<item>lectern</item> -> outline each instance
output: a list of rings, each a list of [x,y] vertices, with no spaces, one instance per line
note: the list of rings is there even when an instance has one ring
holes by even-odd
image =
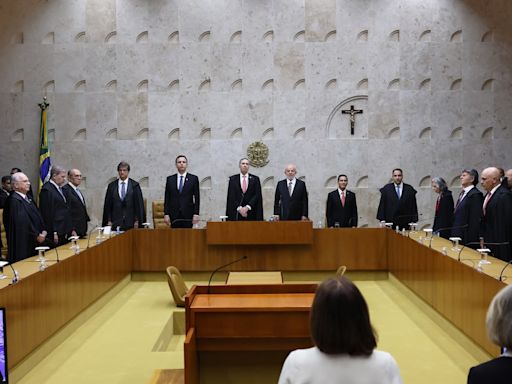
[[[317,284],[280,284],[278,285],[248,285],[212,286],[208,295],[208,286],[194,286],[186,297],[186,336],[184,348],[185,360],[185,384],[198,384],[201,380],[201,352],[215,352],[217,357],[224,352],[256,352],[264,354],[273,351],[287,352],[299,348],[307,348],[312,346],[309,328],[309,314]],[[222,364],[230,364],[228,357]]]

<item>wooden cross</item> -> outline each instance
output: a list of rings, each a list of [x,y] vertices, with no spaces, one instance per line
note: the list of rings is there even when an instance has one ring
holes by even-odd
[[[358,114],[362,114],[363,112],[363,110],[355,110],[353,105],[351,105],[349,110],[341,110],[342,114],[350,114],[350,121],[351,135],[354,135],[355,115]]]

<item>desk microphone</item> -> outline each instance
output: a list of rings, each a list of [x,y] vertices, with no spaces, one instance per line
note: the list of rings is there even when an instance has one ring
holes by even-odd
[[[448,227],[438,229],[435,231],[433,233],[430,239],[429,249],[430,247],[431,249],[431,245],[434,233],[438,234],[439,235],[441,231],[451,230],[456,229],[460,229],[465,228],[469,226],[468,224],[464,224],[466,225]]]
[[[88,236],[87,245],[86,249],[89,249],[90,245],[90,239],[93,232],[98,229],[101,228],[98,224],[97,226],[96,226],[89,231]]]
[[[212,272],[209,279],[208,284],[208,294],[210,294],[210,287],[213,276],[220,270],[231,265],[236,263],[240,261],[249,258],[246,255],[242,257],[226,264],[219,267]]]
[[[509,260],[506,264],[501,271],[500,275],[499,276],[499,281],[503,281],[503,274],[506,268],[511,264],[512,264],[512,260]]]
[[[14,268],[10,262],[9,265],[11,268],[13,272],[13,277],[11,281],[11,284],[15,284],[16,283],[20,280],[18,271],[14,269]]]
[[[462,246],[459,251],[457,260],[460,261],[461,261],[460,255],[461,255],[463,249],[468,246],[471,245],[480,245],[480,244],[479,240],[478,242],[470,242],[462,245]]]

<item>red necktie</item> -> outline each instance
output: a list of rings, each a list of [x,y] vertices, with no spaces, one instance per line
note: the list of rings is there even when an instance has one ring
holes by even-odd
[[[242,189],[243,193],[246,193],[247,189],[247,182],[246,177],[244,174],[242,181]]]
[[[486,211],[486,207],[492,195],[490,192],[486,195],[483,205],[483,213],[485,217]]]
[[[341,191],[341,201],[343,208],[345,204],[345,191]]]

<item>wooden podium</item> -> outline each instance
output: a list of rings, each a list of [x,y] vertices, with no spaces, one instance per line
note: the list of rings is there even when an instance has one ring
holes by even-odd
[[[299,348],[306,348],[312,346],[309,328],[309,314],[317,284],[312,284],[280,285],[246,285],[212,286],[208,295],[208,286],[194,286],[186,297],[186,336],[184,348],[185,360],[185,384],[197,384],[201,381],[201,352],[214,352],[218,355],[224,352],[254,352],[267,353],[271,351],[287,352]],[[228,357],[222,364],[229,364],[230,359]]]

